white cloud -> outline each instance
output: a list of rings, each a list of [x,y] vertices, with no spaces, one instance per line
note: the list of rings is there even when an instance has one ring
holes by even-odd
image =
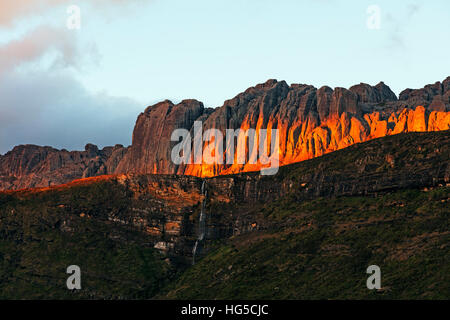
[[[62,6],[68,6],[74,3],[64,0],[0,0],[0,26],[9,27],[17,20],[30,16],[39,15],[51,8]],[[145,4],[153,0],[79,0],[74,2],[82,6],[83,3],[102,8],[109,8],[119,6],[128,6],[131,4]]]
[[[57,29],[47,26],[41,26],[22,37],[0,47],[0,155],[18,144],[27,144],[50,145],[56,147],[70,149],[80,149],[88,142],[101,145],[129,144],[134,123],[137,115],[143,108],[132,99],[124,97],[113,97],[105,93],[91,93],[78,82],[75,77],[77,71],[84,70],[85,66],[92,62],[97,63],[99,58],[95,45],[81,48],[73,33],[63,29]],[[49,60],[45,64],[41,60]]]
[[[64,29],[58,29],[47,26],[41,26],[27,34],[22,38],[14,40],[0,47],[0,74],[13,70],[23,64],[37,60],[42,57],[52,49],[60,53],[60,57],[64,65],[69,65],[76,66],[80,56],[73,33],[66,32]]]

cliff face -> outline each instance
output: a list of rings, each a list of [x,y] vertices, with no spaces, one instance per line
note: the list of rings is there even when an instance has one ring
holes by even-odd
[[[175,166],[170,157],[171,151],[176,143],[169,140],[174,129],[181,128],[190,130],[191,137],[195,136],[193,125],[195,121],[202,121],[204,133],[209,129],[219,129],[226,138],[226,129],[254,129],[258,133],[260,129],[279,129],[279,156],[280,166],[316,157],[361,142],[376,138],[405,132],[434,131],[446,130],[450,128],[450,77],[445,80],[418,90],[407,89],[400,94],[400,99],[382,82],[375,86],[360,84],[349,89],[324,87],[317,89],[313,86],[297,84],[289,86],[283,81],[270,80],[265,83],[248,89],[234,98],[225,102],[223,106],[214,110],[204,110],[201,103],[194,100],[184,101],[176,106],[167,101],[148,108],[138,119],[133,136],[133,144],[117,168],[116,172],[182,174],[203,177],[258,170],[265,166],[258,162],[254,164],[249,163],[250,155],[248,146],[246,152],[246,162],[242,164],[235,163],[231,165],[221,164],[196,164],[191,154],[191,164]],[[226,146],[224,141],[219,148],[219,142],[203,141],[203,150],[209,149],[223,150],[223,162],[226,163]],[[244,134],[239,134],[235,144],[246,143]],[[264,143],[269,148],[272,138],[268,136]],[[255,141],[254,147],[260,143]]]
[[[133,143],[129,151],[119,164],[115,173],[137,172],[154,173],[175,173],[177,170],[171,159],[171,147],[173,144],[170,140],[172,132],[176,129],[190,129],[193,125],[194,121],[198,119],[202,119],[206,117],[205,110],[203,104],[195,100],[185,100],[176,106],[170,101],[166,100],[148,108],[138,116],[133,134]]]
[[[84,151],[76,151],[70,152],[66,150],[59,150],[49,147],[43,147],[32,145],[24,145],[18,146],[3,156],[0,156],[0,189],[17,189],[39,187],[44,187],[62,184],[77,179],[109,174],[115,171],[118,164],[124,155],[127,149],[120,145],[113,147],[109,147],[99,150],[95,145],[87,144]]]
[[[104,174],[149,173],[190,175],[204,177],[259,170],[264,166],[260,162],[250,163],[249,146],[246,150],[244,163],[238,164],[236,147],[234,154],[234,165],[196,163],[191,155],[192,164],[174,164],[171,158],[173,147],[179,143],[170,140],[174,129],[187,129],[194,138],[194,121],[201,121],[203,134],[209,129],[219,129],[225,138],[227,129],[243,129],[235,141],[235,145],[246,143],[245,130],[254,128],[257,134],[262,129],[279,129],[279,165],[285,165],[309,159],[375,138],[407,132],[448,130],[450,126],[450,78],[418,90],[406,89],[398,97],[382,82],[374,86],[362,83],[349,89],[324,87],[318,89],[310,85],[296,84],[289,86],[283,81],[270,80],[249,89],[224,103],[222,107],[215,109],[206,109],[201,102],[194,100],[185,100],[176,105],[167,100],[149,107],[138,117],[134,131],[132,146],[125,148],[119,145],[102,149],[87,144],[85,152],[70,152],[47,147],[19,146],[0,158],[0,190],[50,186],[69,182],[75,179],[90,177]],[[212,142],[203,141],[202,150],[219,148],[217,140]],[[274,137],[268,135],[264,142],[268,149]],[[223,158],[225,164],[226,145],[222,144]],[[256,139],[254,146],[260,144]]]
[[[82,219],[91,219],[137,231],[143,236],[145,245],[158,249],[177,264],[190,264],[198,232],[200,211],[204,210],[206,217],[205,236],[198,254],[203,256],[215,240],[270,228],[270,223],[262,213],[275,201],[283,199],[289,206],[321,197],[327,199],[343,196],[365,196],[369,198],[399,190],[440,188],[450,185],[449,147],[450,143],[450,131],[431,133],[414,133],[391,136],[352,146],[333,154],[282,167],[276,176],[263,176],[257,173],[246,173],[202,179],[194,176],[135,174],[104,176],[74,181],[66,185],[56,186],[50,188],[0,192],[0,217],[6,217],[15,212],[30,216],[29,212],[50,212],[59,218],[52,222],[63,233],[75,233]],[[110,236],[121,241],[127,241],[126,235],[119,233]]]
[[[282,167],[276,176],[263,176],[257,173],[247,173],[209,178],[175,175],[131,174],[94,177],[48,188],[0,192],[0,243],[2,250],[0,292],[4,298],[150,299],[171,281],[181,281],[167,297],[216,298],[236,298],[235,287],[240,286],[238,298],[253,298],[256,291],[261,298],[295,297],[300,287],[299,298],[349,298],[355,294],[355,283],[360,283],[367,266],[378,260],[390,275],[385,285],[391,292],[393,298],[402,298],[438,296],[447,289],[449,246],[448,226],[450,174],[449,158],[450,130],[440,132],[414,133],[394,135],[351,146],[324,156]],[[82,268],[83,289],[72,293],[64,285],[67,278],[66,267],[73,263]],[[423,274],[419,289],[412,290],[408,282],[412,274]],[[367,298],[372,293],[363,286],[356,297]],[[330,289],[330,283],[338,285],[347,280],[344,290]],[[322,291],[317,291],[317,279],[327,279]],[[190,268],[195,250],[197,264]],[[198,245],[199,234],[205,235]]]

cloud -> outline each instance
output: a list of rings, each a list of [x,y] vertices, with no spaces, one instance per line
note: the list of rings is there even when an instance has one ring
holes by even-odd
[[[416,4],[409,4],[407,8],[407,14],[408,18],[411,18],[420,11],[420,5]]]
[[[65,1],[61,0],[15,0],[11,1],[7,0],[5,1],[1,1],[0,8],[0,24],[8,26],[17,19],[21,17],[29,15],[38,13],[50,6],[61,4]]]
[[[24,74],[15,71],[4,74],[0,79],[0,154],[4,153],[19,144],[28,144],[49,145],[60,148],[73,149],[82,149],[86,143],[90,142],[103,146],[119,143],[127,145],[131,142],[132,131],[137,114],[144,108],[130,98],[122,97],[112,97],[105,93],[92,94],[88,91],[67,72],[50,73],[43,71]]]
[[[42,57],[52,49],[60,53],[60,58],[64,65],[69,65],[76,66],[80,56],[72,34],[63,29],[58,29],[47,26],[40,26],[26,35],[22,38],[11,41],[0,48],[0,74],[12,70],[25,63],[35,61]]]
[[[124,97],[113,97],[105,93],[91,93],[75,79],[76,70],[81,70],[96,57],[95,46],[84,50],[72,33],[47,26],[40,26],[23,37],[10,42],[0,47],[0,155],[18,144],[28,144],[49,145],[60,148],[73,149],[82,149],[87,142],[101,145],[129,144],[134,122],[142,107],[132,99]],[[45,64],[41,62],[45,56],[50,63]],[[48,58],[49,53],[53,54]]]
[[[15,21],[28,16],[34,15],[38,15],[48,9],[60,6],[68,6],[72,4],[82,5],[87,4],[100,8],[115,6],[123,6],[133,4],[142,4],[152,1],[150,0],[83,0],[73,1],[74,3],[69,2],[66,0],[0,0],[0,26],[2,25],[8,27],[12,25]]]
[[[386,18],[389,28],[389,43],[388,47],[391,49],[406,49],[405,37],[408,27],[412,20],[420,11],[420,5],[416,4],[408,4],[401,12],[393,14],[387,14]],[[402,18],[399,14],[403,14]]]
[[[127,97],[114,97],[105,92],[101,93],[92,93],[74,77],[86,68],[91,63],[98,64],[99,56],[95,44],[82,47],[76,32],[70,32],[65,28],[57,28],[42,24],[21,37],[0,46],[0,155],[20,144],[50,145],[58,148],[81,149],[89,142],[102,146],[120,143],[126,145],[130,143],[133,128],[137,115],[144,109],[134,100]],[[67,6],[72,3],[65,0],[0,0],[0,27],[10,28],[17,21],[33,15],[43,15],[50,9],[60,6]],[[131,5],[148,2],[152,0],[77,0],[76,4],[81,5],[86,4],[97,8],[118,9],[123,9]]]

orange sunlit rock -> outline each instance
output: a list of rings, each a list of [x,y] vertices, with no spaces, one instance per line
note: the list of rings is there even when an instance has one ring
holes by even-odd
[[[0,158],[0,190],[55,186],[75,179],[110,174],[170,174],[206,177],[259,170],[267,166],[259,160],[260,151],[268,155],[272,145],[276,145],[280,166],[306,160],[372,139],[401,133],[448,130],[450,126],[450,76],[443,81],[417,89],[406,89],[397,96],[382,82],[374,86],[362,83],[349,88],[332,88],[325,86],[318,89],[313,86],[304,84],[290,84],[272,79],[247,89],[217,108],[205,108],[201,102],[196,100],[184,100],[177,104],[167,100],[148,107],[138,117],[133,133],[132,145],[128,147],[118,145],[101,149],[94,145],[87,144],[84,151],[70,151],[30,145],[18,146]],[[219,130],[225,139],[230,128],[234,133],[232,144],[236,148],[227,155],[227,140],[222,147],[216,139],[206,140],[204,134],[211,129]],[[174,161],[172,152],[177,145],[189,146],[191,150],[182,150],[182,155],[190,155],[192,161]],[[250,144],[247,130],[253,130],[257,138]],[[271,129],[278,130],[279,142],[275,144],[275,138],[271,133]],[[184,133],[176,138],[171,136],[179,130]],[[268,131],[266,136],[258,138],[263,129]],[[212,162],[204,161],[209,155]]]
[[[297,123],[293,124],[289,128],[284,124],[271,119],[266,127],[280,130],[280,165],[285,165],[309,159],[347,147],[353,144],[367,141],[372,139],[390,135],[408,132],[437,131],[450,129],[450,112],[434,112],[428,114],[423,106],[419,106],[414,110],[406,108],[390,115],[387,120],[381,118],[379,112],[370,113],[360,117],[345,112],[338,118],[330,118],[318,125],[312,122]],[[228,167],[218,164],[209,165],[205,164],[192,164],[187,166],[185,174],[204,177],[242,172],[256,171],[266,167],[259,164],[234,164]],[[241,125],[242,131],[251,128],[247,118]],[[270,145],[270,136],[267,141]]]

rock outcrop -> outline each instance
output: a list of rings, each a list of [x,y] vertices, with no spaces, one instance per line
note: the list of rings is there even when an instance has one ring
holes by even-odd
[[[0,158],[0,190],[47,186],[64,183],[77,179],[106,174],[138,173],[143,174],[174,174],[204,177],[261,170],[266,165],[258,161],[258,153],[250,153],[250,143],[246,148],[244,161],[237,161],[237,145],[247,145],[248,138],[245,134],[246,130],[253,128],[257,134],[262,129],[279,129],[279,165],[285,165],[309,159],[375,138],[407,132],[448,130],[450,126],[450,76],[443,81],[417,89],[405,89],[398,98],[383,81],[375,86],[362,83],[349,89],[324,87],[318,89],[310,85],[300,84],[289,85],[284,81],[271,80],[250,88],[225,102],[223,106],[215,109],[204,108],[203,104],[196,100],[185,100],[176,105],[167,100],[149,107],[139,115],[134,129],[132,145],[127,148],[120,146],[101,149],[89,144],[84,152],[57,150],[49,147],[19,146]],[[179,143],[170,139],[175,129],[186,129],[192,138],[199,134],[193,126],[196,121],[200,121],[203,134],[209,129],[219,129],[225,140],[227,129],[241,129],[236,138],[233,164],[226,164],[226,155],[227,146],[224,141],[208,139],[202,141],[201,150],[215,150],[210,155],[222,160],[224,164],[217,161],[212,164],[203,163],[201,154],[194,159],[195,147],[190,140],[192,153],[190,163],[175,164],[171,158],[172,149]],[[269,133],[263,143],[268,150],[274,138]],[[260,146],[257,138],[253,143],[254,151]]]
[[[418,90],[407,89],[400,94],[400,99],[382,82],[374,86],[362,83],[349,89],[324,87],[317,89],[311,85],[295,84],[290,86],[284,81],[271,80],[248,89],[234,98],[225,102],[223,106],[214,110],[205,111],[199,101],[184,101],[176,106],[167,101],[148,108],[145,113],[139,116],[133,135],[133,144],[117,168],[116,173],[157,173],[191,175],[203,177],[260,170],[265,165],[257,161],[253,164],[248,160],[255,155],[250,154],[250,146],[247,146],[245,163],[223,164],[218,163],[208,164],[198,160],[192,151],[190,164],[174,165],[170,157],[174,142],[169,140],[174,129],[179,128],[190,130],[191,137],[195,138],[194,121],[202,121],[203,133],[210,129],[218,129],[225,138],[227,129],[240,129],[241,133],[238,137],[235,145],[248,143],[243,132],[251,127],[257,133],[262,129],[279,129],[279,158],[280,166],[309,159],[375,138],[406,132],[446,130],[450,128],[450,77],[445,80]],[[223,150],[222,162],[226,163],[226,141],[203,140],[202,150]],[[268,136],[265,144],[269,149],[272,137]],[[253,147],[260,146],[256,138]],[[195,150],[192,142],[190,150]]]
[[[0,190],[29,188],[38,187],[44,187],[62,184],[76,179],[85,178],[113,173],[126,152],[127,149],[121,145],[117,145],[113,147],[106,147],[101,150],[96,146],[91,144],[87,144],[84,151],[75,151],[59,150],[49,147],[43,147],[32,145],[21,145],[16,147],[11,151],[0,157]]]
[[[180,128],[189,129],[193,126],[194,121],[200,118],[204,113],[205,109],[201,102],[194,100],[185,100],[176,106],[170,101],[166,100],[153,106],[148,107],[145,111],[138,116],[133,134],[133,143],[129,151],[119,164],[116,171],[121,173],[132,172],[161,173],[174,173],[177,169],[171,160],[171,148],[174,144],[170,140],[173,131]]]

